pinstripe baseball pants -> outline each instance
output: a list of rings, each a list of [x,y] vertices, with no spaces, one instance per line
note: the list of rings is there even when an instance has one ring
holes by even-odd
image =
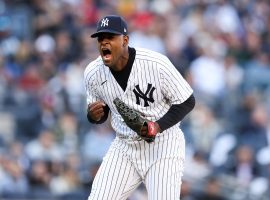
[[[88,200],[126,200],[131,193],[139,186],[141,182],[144,182],[147,190],[149,200],[180,200],[180,194],[181,178],[183,173],[185,141],[184,138],[183,133],[169,131],[156,137],[155,142],[149,144],[142,140],[138,141],[122,139],[116,137],[104,158],[93,183],[91,192]]]

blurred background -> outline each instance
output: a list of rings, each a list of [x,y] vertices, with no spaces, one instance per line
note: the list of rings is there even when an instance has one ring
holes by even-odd
[[[0,199],[79,200],[87,199],[93,178],[103,157],[115,135],[108,122],[99,126],[89,124],[86,118],[86,106],[83,82],[83,72],[87,64],[98,55],[95,40],[90,38],[90,34],[94,31],[99,18],[108,14],[118,14],[123,16],[129,24],[130,46],[148,48],[167,55],[193,88],[197,103],[195,109],[180,123],[186,137],[186,163],[181,192],[181,200],[270,200],[270,194],[270,4],[268,0],[48,0],[0,0]],[[145,189],[142,185],[128,200],[147,200]]]

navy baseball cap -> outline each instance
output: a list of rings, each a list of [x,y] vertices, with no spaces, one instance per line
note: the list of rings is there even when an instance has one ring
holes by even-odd
[[[109,15],[107,16],[106,16],[99,21],[97,25],[97,31],[93,34],[90,36],[93,38],[98,37],[99,34],[104,33],[110,33],[122,35],[127,35],[128,33],[127,24],[123,18],[119,16],[115,15]]]

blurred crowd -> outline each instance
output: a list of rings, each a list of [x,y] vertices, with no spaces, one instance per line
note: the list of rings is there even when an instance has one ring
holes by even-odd
[[[90,38],[90,34],[95,30],[97,19],[108,14],[119,14],[125,18],[129,26],[130,46],[148,48],[167,55],[193,88],[196,99],[196,108],[180,123],[186,138],[186,163],[181,192],[181,200],[270,200],[270,4],[268,0],[48,0],[0,0],[0,199],[39,199],[53,200],[86,199],[90,191],[92,181],[102,159],[115,135],[108,122],[102,125],[92,125],[87,121],[85,93],[83,83],[83,73],[87,63],[98,56],[95,40]],[[142,200],[147,199],[146,189],[142,185],[128,200]]]

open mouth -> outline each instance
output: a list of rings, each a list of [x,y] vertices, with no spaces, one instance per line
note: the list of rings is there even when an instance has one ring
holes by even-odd
[[[111,51],[109,49],[105,48],[103,48],[102,51],[102,55],[104,60],[106,61],[111,59]]]

